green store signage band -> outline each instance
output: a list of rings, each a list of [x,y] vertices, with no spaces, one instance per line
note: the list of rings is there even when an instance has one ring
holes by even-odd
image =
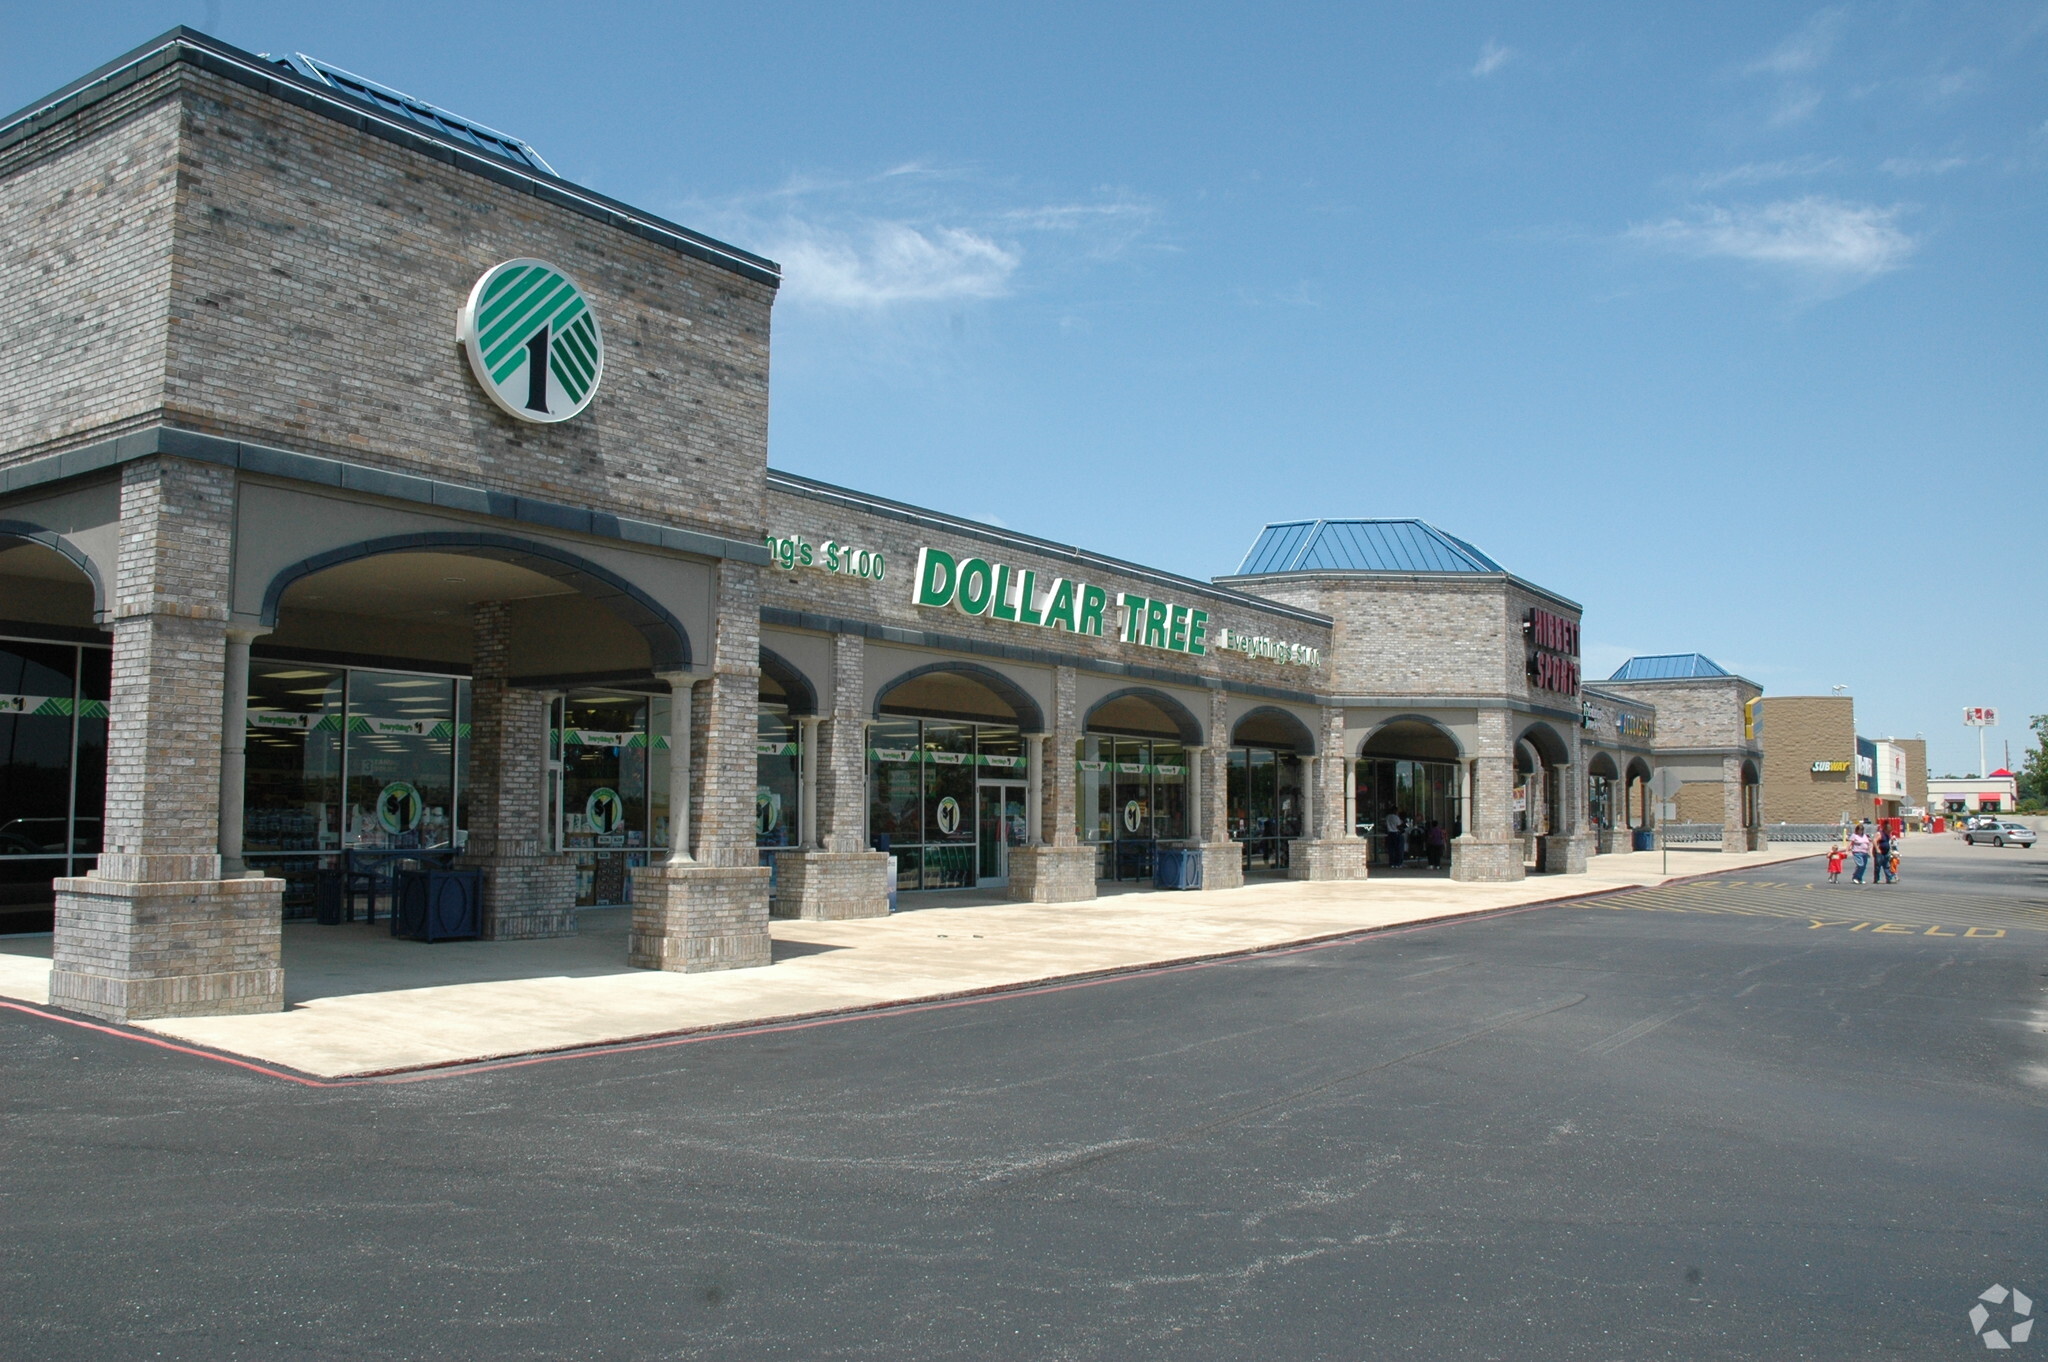
[[[602,379],[604,352],[601,328],[582,291],[562,271],[542,261],[521,258],[495,266],[478,279],[458,315],[457,338],[480,385],[494,404],[519,420],[545,424],[568,420],[586,409]]]
[[[1059,576],[1041,584],[1037,572],[972,556],[961,562],[940,549],[920,548],[912,599],[917,606],[930,609],[952,608],[964,614],[1093,637],[1106,637],[1105,617],[1113,601],[1108,590]],[[1201,656],[1219,647],[1297,665],[1319,665],[1320,650],[1222,631],[1214,640],[1209,635],[1209,613],[1202,609],[1127,592],[1116,595],[1118,639],[1127,644]]]
[[[790,536],[765,535],[764,543],[775,565],[785,570],[809,569],[881,582],[885,578],[886,562],[881,552],[853,546],[828,539],[821,545],[815,545],[800,535]]]

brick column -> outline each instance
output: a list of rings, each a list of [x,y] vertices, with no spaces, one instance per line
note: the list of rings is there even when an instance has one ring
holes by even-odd
[[[1471,803],[1466,811],[1466,832],[1451,842],[1453,880],[1480,882],[1520,881],[1525,875],[1523,841],[1513,828],[1512,799],[1514,769],[1510,712],[1499,710],[1479,711],[1471,757]]]
[[[820,748],[811,760],[818,807],[810,836],[801,850],[776,853],[776,883],[771,911],[775,917],[833,920],[887,915],[887,854],[869,850],[867,835],[867,718],[865,710],[865,640],[857,634],[835,635],[832,675],[825,679],[825,713],[806,727],[807,734],[815,736]]]
[[[1009,859],[1010,871],[1009,897],[1016,900],[1042,902],[1075,902],[1095,899],[1096,850],[1078,838],[1074,813],[1077,796],[1076,747],[1082,735],[1077,672],[1073,667],[1057,666],[1053,674],[1053,704],[1043,742],[1032,745],[1043,754],[1043,768],[1038,777],[1040,826],[1051,831],[1041,844],[1012,849]]]
[[[122,471],[117,572],[112,601],[113,663],[103,853],[91,875],[57,880],[50,998],[53,1005],[121,1022],[148,1018],[281,1011],[281,879],[222,877],[219,844],[225,674],[233,529],[234,473],[218,467],[162,457],[128,464]]]
[[[1589,838],[1586,832],[1586,791],[1585,768],[1581,760],[1570,764],[1545,767],[1545,780],[1558,782],[1556,803],[1560,822],[1544,838],[1542,861],[1546,873],[1587,874]]]
[[[1739,757],[1724,757],[1722,761],[1723,820],[1721,848],[1724,853],[1740,853],[1750,850],[1749,832],[1744,822],[1742,774],[1742,763]]]
[[[250,648],[252,640],[267,631],[232,627],[226,631],[222,733],[223,742],[219,804],[219,843],[223,877],[243,877],[247,869],[243,857],[246,781],[246,739]]]
[[[1319,754],[1313,766],[1309,836],[1292,844],[1289,852],[1289,878],[1307,880],[1355,880],[1369,877],[1369,844],[1355,836],[1346,814],[1345,788],[1350,779],[1343,709],[1326,705],[1320,712],[1316,738]]]
[[[1204,726],[1205,745],[1189,754],[1201,764],[1200,855],[1204,889],[1240,888],[1243,883],[1243,846],[1229,837],[1227,809],[1228,744],[1230,731],[1227,695],[1219,689],[1210,691],[1208,712]]]
[[[634,904],[627,959],[635,966],[689,972],[767,965],[772,957],[768,927],[770,870],[760,863],[753,838],[759,694],[759,568],[724,559],[718,564],[715,629],[707,675],[691,684],[692,827],[695,861],[672,860],[634,870]]]
[[[481,871],[483,936],[490,939],[526,939],[575,935],[575,870],[570,856],[552,852],[552,830],[545,826],[549,702],[541,692],[512,686],[509,679],[510,614],[504,602],[482,602],[474,608],[470,738],[467,761],[468,818],[461,866]]]

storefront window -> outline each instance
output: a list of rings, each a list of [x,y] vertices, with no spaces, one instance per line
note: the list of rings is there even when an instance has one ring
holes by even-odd
[[[1147,878],[1153,873],[1153,857],[1157,842],[1188,837],[1186,748],[1177,741],[1090,734],[1077,742],[1076,826],[1083,841],[1098,845],[1097,876],[1108,879]]]
[[[1295,752],[1259,747],[1232,747],[1226,774],[1226,807],[1231,837],[1245,844],[1246,867],[1282,868],[1288,864],[1288,841],[1302,836],[1302,764]]]
[[[1365,757],[1356,762],[1355,804],[1358,834],[1370,840],[1372,863],[1385,865],[1389,860],[1384,823],[1389,814],[1397,813],[1413,827],[1406,835],[1406,856],[1419,859],[1426,844],[1427,826],[1433,821],[1443,828],[1448,839],[1463,834],[1459,771],[1457,762]]]
[[[343,847],[373,849],[454,847],[455,769],[454,761],[455,685],[451,677],[371,671],[351,671],[347,687],[347,750]]]
[[[110,655],[105,648],[0,639],[0,932],[47,929],[54,901],[51,880],[90,871],[101,846]]]
[[[801,782],[800,777],[800,726],[789,717],[786,705],[762,702],[757,719],[757,785],[755,801],[755,830],[757,847],[787,847],[796,844],[800,819]]]
[[[560,801],[563,847],[572,854],[577,876],[578,907],[610,906],[630,903],[631,869],[647,864],[650,827],[648,697],[611,695],[572,696],[556,703],[560,736]]]
[[[1016,725],[899,717],[880,720],[869,728],[869,829],[872,846],[889,851],[897,858],[899,891],[968,888],[1007,874],[1007,849],[1021,838],[1011,836],[1023,815],[1021,786],[1027,775],[1020,731]],[[995,834],[981,838],[983,794],[993,801]]]

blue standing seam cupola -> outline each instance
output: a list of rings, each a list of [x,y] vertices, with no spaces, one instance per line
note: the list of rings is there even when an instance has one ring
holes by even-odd
[[[1696,653],[1665,655],[1644,655],[1630,658],[1610,677],[1610,681],[1640,681],[1724,677],[1732,675],[1704,655]]]
[[[1507,570],[1475,547],[1419,519],[1322,519],[1269,523],[1245,557],[1235,576],[1292,572],[1361,571],[1500,574]]]

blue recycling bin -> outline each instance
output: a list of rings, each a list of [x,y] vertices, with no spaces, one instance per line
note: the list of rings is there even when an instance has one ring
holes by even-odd
[[[1182,847],[1161,847],[1156,850],[1154,858],[1154,882],[1156,889],[1193,890],[1202,888],[1201,859],[1195,849]]]
[[[1638,827],[1632,830],[1632,849],[1636,851],[1648,851],[1654,849],[1654,835],[1653,830],[1647,827]]]
[[[395,877],[394,909],[390,921],[391,935],[425,941],[479,937],[481,933],[481,871],[428,868],[398,871]]]

